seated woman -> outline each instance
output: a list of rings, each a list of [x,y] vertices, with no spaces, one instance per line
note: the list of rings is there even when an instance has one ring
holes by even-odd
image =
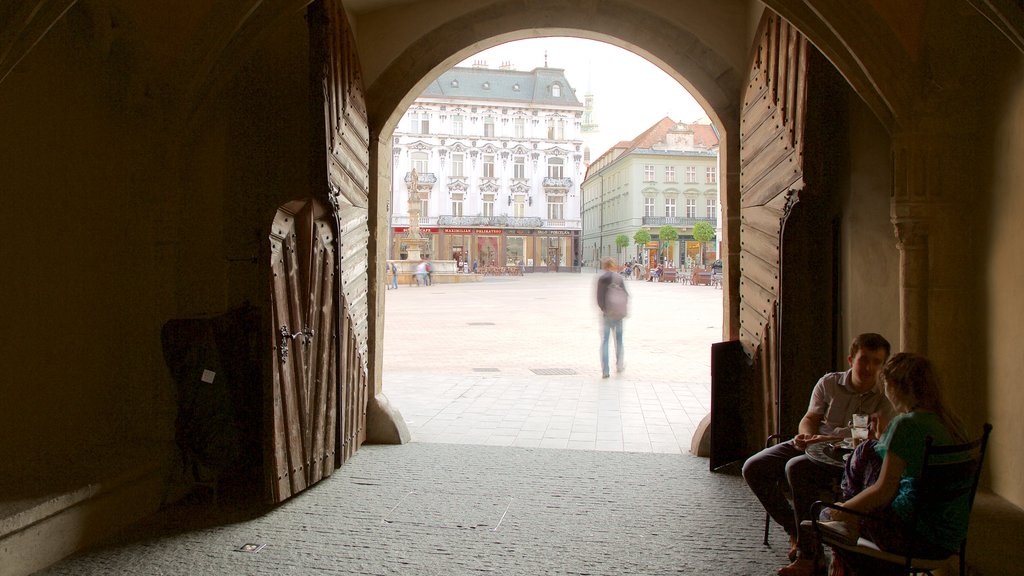
[[[860,534],[876,543],[883,550],[900,553],[913,544],[923,556],[944,557],[957,550],[968,526],[968,504],[966,500],[944,509],[919,510],[914,539],[905,540],[903,528],[909,520],[915,478],[921,474],[926,436],[931,436],[935,445],[959,444],[967,441],[961,422],[943,403],[937,376],[930,362],[923,356],[902,352],[891,357],[881,370],[885,393],[898,413],[878,441],[869,440],[859,445],[848,461],[842,485],[845,502],[836,503],[847,508],[884,517],[885,521],[866,519],[859,523]],[[903,574],[898,566],[835,550],[833,574],[861,575]],[[831,519],[856,524],[859,517],[842,511],[826,510]]]

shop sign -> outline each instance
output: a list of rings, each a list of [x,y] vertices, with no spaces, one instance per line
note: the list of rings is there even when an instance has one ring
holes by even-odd
[[[575,231],[571,230],[544,230],[540,232],[545,235],[554,236],[569,236],[573,235]]]
[[[418,230],[423,233],[437,233],[440,229],[436,227],[422,227]],[[394,233],[405,233],[409,231],[408,227],[394,227],[393,230]]]
[[[504,229],[497,228],[443,228],[442,231],[446,234],[502,234]]]

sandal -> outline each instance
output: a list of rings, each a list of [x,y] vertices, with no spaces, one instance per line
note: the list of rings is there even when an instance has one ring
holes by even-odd
[[[778,570],[777,572],[779,576],[813,576],[816,572],[816,564],[813,559],[799,558],[788,565]]]

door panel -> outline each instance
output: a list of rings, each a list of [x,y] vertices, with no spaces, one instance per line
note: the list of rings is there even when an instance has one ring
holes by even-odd
[[[728,390],[713,392],[719,401],[711,403],[712,468],[746,457],[776,431],[779,423],[778,410],[780,298],[782,283],[782,244],[786,220],[803,186],[803,138],[807,75],[807,41],[794,27],[770,10],[766,10],[759,28],[741,115],[740,250],[740,339],[717,352],[718,364],[712,368],[712,383],[726,383]],[[748,360],[742,363],[735,352],[740,345]],[[744,438],[726,440],[733,434],[742,434]]]
[[[277,503],[328,476],[354,454],[365,438],[369,386],[368,367],[369,315],[368,282],[369,260],[368,202],[369,180],[369,132],[360,68],[353,37],[340,1],[318,0],[308,7],[311,104],[310,165],[310,197],[279,208],[270,237],[275,357],[273,375],[273,432],[269,439],[271,495]]]
[[[310,199],[291,203],[278,209],[270,236],[272,313],[274,332],[272,458],[271,462],[272,492],[275,501],[280,501],[330,475],[335,468],[334,440],[337,404],[331,402],[337,383],[334,330],[335,270],[334,234],[329,211],[317,201]]]

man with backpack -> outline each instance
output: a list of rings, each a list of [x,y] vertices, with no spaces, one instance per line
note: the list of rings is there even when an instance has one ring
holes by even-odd
[[[617,271],[618,267],[614,259],[607,258],[602,261],[603,274],[598,278],[596,297],[598,306],[602,313],[601,342],[601,356],[602,378],[608,378],[610,374],[609,349],[609,339],[611,331],[615,333],[616,365],[616,372],[621,373],[624,369],[623,326],[623,319],[627,316],[629,295],[622,277]]]

